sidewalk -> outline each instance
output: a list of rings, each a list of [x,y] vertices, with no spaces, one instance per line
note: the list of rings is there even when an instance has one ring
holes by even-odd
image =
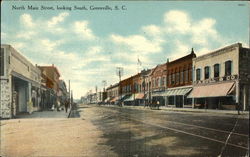
[[[70,111],[70,109],[67,113],[64,111],[57,111],[53,110],[55,111],[36,111],[31,114],[27,113],[21,114],[16,116],[16,118],[25,118],[23,119],[32,118],[68,118]]]

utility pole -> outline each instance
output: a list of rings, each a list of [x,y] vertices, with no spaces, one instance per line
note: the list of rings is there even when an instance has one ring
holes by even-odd
[[[107,81],[105,80],[103,80],[102,83],[104,87],[103,92],[105,92],[105,87],[107,83]]]
[[[121,77],[123,74],[123,67],[116,67],[116,75],[119,76],[119,85],[121,89],[120,88],[121,92],[121,97],[122,99],[122,94],[121,81]],[[123,106],[120,104],[121,102],[121,98],[120,100],[119,105]]]
[[[69,107],[71,107],[71,96],[70,83],[70,79],[69,82],[69,104],[70,102]]]

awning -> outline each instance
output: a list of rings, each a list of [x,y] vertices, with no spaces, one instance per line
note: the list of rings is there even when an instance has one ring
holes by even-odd
[[[110,97],[109,97],[105,99],[104,102],[108,102],[110,99]]]
[[[162,96],[163,92],[162,91],[158,91],[156,92],[152,92],[152,96]]]
[[[144,93],[139,93],[135,94],[135,99],[143,99],[144,97]]]
[[[125,99],[124,100],[125,102],[130,101],[134,101],[135,95],[136,94],[132,94],[132,95]]]
[[[191,98],[196,98],[213,97],[218,97],[227,96],[231,94],[234,90],[235,86],[235,82],[229,82],[225,83],[221,83],[209,85],[199,86],[195,86],[192,91],[188,97]]]
[[[114,102],[118,100],[118,97],[114,97],[114,98],[110,100],[110,102]]]
[[[188,94],[192,89],[192,87],[185,87],[187,88],[183,88],[171,89],[167,90],[160,95],[162,96],[180,96]]]
[[[123,101],[123,100],[128,98],[129,96],[129,94],[124,94],[121,96],[119,96],[119,101]]]

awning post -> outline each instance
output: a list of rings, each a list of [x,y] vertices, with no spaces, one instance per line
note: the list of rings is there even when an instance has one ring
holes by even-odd
[[[184,94],[183,97],[183,109],[184,107],[184,103],[185,105],[184,98]]]

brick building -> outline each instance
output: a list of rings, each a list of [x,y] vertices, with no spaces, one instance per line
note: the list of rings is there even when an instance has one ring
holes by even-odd
[[[205,108],[214,109],[230,109],[235,110],[238,103],[242,110],[249,110],[250,98],[250,49],[242,47],[242,43],[237,43],[211,52],[202,56],[193,59],[194,74],[193,89],[189,97],[194,99],[193,107]]]

